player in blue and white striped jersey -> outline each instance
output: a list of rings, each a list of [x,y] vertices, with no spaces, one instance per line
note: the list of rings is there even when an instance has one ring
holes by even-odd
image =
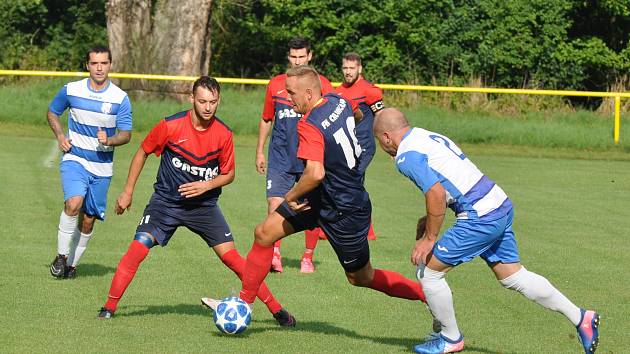
[[[105,216],[107,193],[113,172],[114,147],[128,143],[131,137],[132,123],[132,113],[129,98],[125,92],[109,81],[108,76],[111,66],[111,52],[106,46],[95,46],[86,53],[86,68],[89,72],[89,78],[66,84],[57,94],[49,105],[47,120],[63,153],[60,169],[64,201],[64,209],[61,214],[58,231],[58,246],[57,255],[50,268],[51,274],[58,278],[66,277],[73,278],[76,273],[76,267],[92,235],[93,226],[96,219],[104,220]],[[64,132],[59,118],[68,108],[68,133]]]
[[[586,353],[593,353],[597,347],[599,316],[595,311],[580,309],[555,288],[547,279],[526,269],[521,265],[515,236],[512,229],[513,213],[512,203],[502,189],[480,171],[452,140],[445,136],[424,129],[411,127],[403,113],[396,109],[390,108],[381,111],[376,118],[373,131],[382,149],[394,158],[397,169],[414,183],[425,194],[427,215],[419,219],[416,237],[417,241],[412,251],[411,260],[417,267],[417,276],[424,290],[427,302],[434,316],[443,325],[440,335],[413,347],[416,353],[448,353],[460,351],[464,348],[464,340],[456,322],[451,291],[445,279],[445,274],[454,267],[479,256],[486,261],[500,283],[506,288],[518,291],[529,299],[548,309],[563,313],[575,326]],[[438,237],[447,206],[453,210],[457,219],[455,224]]]

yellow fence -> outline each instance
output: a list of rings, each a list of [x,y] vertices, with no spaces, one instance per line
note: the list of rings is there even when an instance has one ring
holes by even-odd
[[[630,98],[630,93],[612,92],[576,91],[548,90],[514,89],[490,88],[454,87],[436,86],[406,85],[384,84],[375,84],[384,90],[396,90],[442,92],[481,93],[513,94],[532,95],[563,96],[600,97],[613,97],[615,102],[614,113],[614,118],[613,139],[615,144],[619,144],[620,134],[620,105],[621,98]],[[88,72],[31,71],[23,70],[0,70],[0,75],[21,76],[75,77],[88,77]],[[110,73],[109,76],[113,78],[128,79],[162,80],[177,81],[194,81],[198,77],[188,76],[156,75],[144,74]],[[269,80],[259,79],[227,78],[216,78],[219,83],[240,84],[266,85]],[[333,86],[340,86],[339,82],[332,82]]]

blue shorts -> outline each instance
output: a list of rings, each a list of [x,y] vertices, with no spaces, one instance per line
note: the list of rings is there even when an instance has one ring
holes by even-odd
[[[275,210],[280,214],[290,223],[296,232],[314,228],[318,226],[323,230],[335,252],[340,263],[346,272],[352,273],[357,271],[364,267],[369,261],[370,257],[369,245],[367,237],[371,221],[371,205],[369,202],[362,208],[357,209],[350,213],[346,213],[338,218],[331,220],[320,217],[320,211],[317,206],[311,205],[311,209],[298,213],[292,210],[285,201]],[[309,200],[316,200],[314,195],[311,193]]]
[[[64,202],[72,197],[79,196],[84,198],[82,210],[85,214],[104,220],[107,203],[107,194],[112,177],[105,177],[97,176],[87,171],[79,162],[73,161],[62,161],[60,165],[60,171],[62,188],[64,196]]]
[[[269,168],[268,168],[267,172],[266,193],[267,198],[274,197],[280,197],[284,198],[286,194],[294,185],[298,181],[301,176],[301,173],[291,173]]]
[[[166,201],[154,194],[146,207],[136,232],[143,232],[151,234],[162,247],[166,246],[178,227],[183,226],[187,228],[198,235],[211,247],[227,242],[233,242],[233,237],[229,227],[218,205],[208,205],[196,206],[178,204]]]
[[[433,249],[433,254],[442,262],[453,266],[470,261],[476,256],[480,256],[489,264],[498,263],[515,263],[520,261],[517,244],[512,227],[514,211],[511,209],[506,215],[498,219],[487,221],[483,219],[471,220],[457,220],[455,225],[448,229],[436,243]]]

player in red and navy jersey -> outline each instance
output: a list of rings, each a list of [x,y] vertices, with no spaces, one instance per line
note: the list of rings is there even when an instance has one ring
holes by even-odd
[[[118,303],[134,276],[140,264],[154,245],[166,246],[176,230],[182,225],[197,234],[211,247],[224,264],[241,278],[244,271],[245,260],[235,248],[231,231],[217,203],[222,187],[232,182],[235,175],[234,152],[232,133],[228,126],[215,116],[220,100],[220,86],[214,78],[203,76],[194,82],[190,100],[193,105],[193,109],[175,114],[159,122],[146,137],[133,158],[124,190],[117,199],[116,213],[121,214],[131,206],[133,190],[147,158],[151,153],[161,157],[154,193],[144,211],[132,243],[120,262],[113,278],[107,301],[99,313],[99,318],[111,318],[116,310]],[[281,326],[295,326],[295,319],[275,299],[264,283],[256,293]],[[208,306],[212,307],[212,303],[204,302]]]
[[[356,125],[356,136],[362,149],[361,159],[359,165],[359,170],[364,171],[366,170],[374,155],[376,150],[375,139],[373,133],[374,115],[384,108],[383,101],[382,90],[365,79],[362,75],[362,61],[359,54],[352,52],[345,55],[342,60],[343,83],[335,91],[341,96],[346,99],[351,103],[353,111],[358,122]],[[368,240],[376,240],[376,235],[371,224],[368,236]]]
[[[349,102],[333,93],[322,96],[317,71],[310,66],[299,66],[287,70],[286,88],[295,111],[304,115],[298,124],[299,144],[297,155],[305,165],[302,176],[286,195],[283,203],[255,228],[255,239],[251,250],[248,254],[240,298],[249,303],[253,303],[258,288],[268,273],[272,259],[274,242],[296,232],[318,226],[324,230],[350,283],[355,286],[368,287],[394,297],[425,301],[424,294],[419,284],[395,272],[372,268],[367,237],[371,215],[371,205],[369,196],[363,185],[363,172],[358,168],[362,151],[354,134],[355,122]]]
[[[282,202],[284,196],[298,180],[303,170],[303,164],[296,156],[298,143],[297,132],[297,123],[302,115],[295,112],[289,99],[285,86],[286,74],[281,74],[271,79],[267,87],[265,102],[259,126],[259,134],[256,152],[256,167],[258,172],[262,174],[267,173],[266,191],[268,206],[268,213],[274,211]],[[313,56],[310,43],[307,38],[295,37],[288,42],[288,59],[290,67],[308,64]],[[312,258],[321,230],[316,229],[312,230],[305,230],[305,250],[301,263],[301,273],[312,273],[314,269]],[[280,252],[280,240],[275,245],[271,271],[282,272],[282,266]],[[319,75],[322,95],[333,91],[332,85],[324,76]],[[264,153],[265,142],[271,130],[271,137],[268,150],[268,162]]]

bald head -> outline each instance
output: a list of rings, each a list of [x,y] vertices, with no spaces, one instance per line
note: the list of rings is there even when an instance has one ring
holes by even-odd
[[[384,132],[394,132],[402,129],[409,128],[409,123],[404,114],[399,110],[395,108],[385,108],[376,115],[374,124],[373,128],[375,135],[380,134]]]
[[[400,110],[393,108],[386,108],[377,113],[373,126],[374,134],[383,150],[391,156],[396,156],[398,147],[404,135],[410,128],[409,123],[404,115]]]
[[[318,72],[310,66],[303,65],[290,68],[286,71],[287,77],[285,82],[287,93],[289,94],[289,98],[292,102],[294,111],[301,114],[307,113],[318,102],[321,97],[321,85]]]

